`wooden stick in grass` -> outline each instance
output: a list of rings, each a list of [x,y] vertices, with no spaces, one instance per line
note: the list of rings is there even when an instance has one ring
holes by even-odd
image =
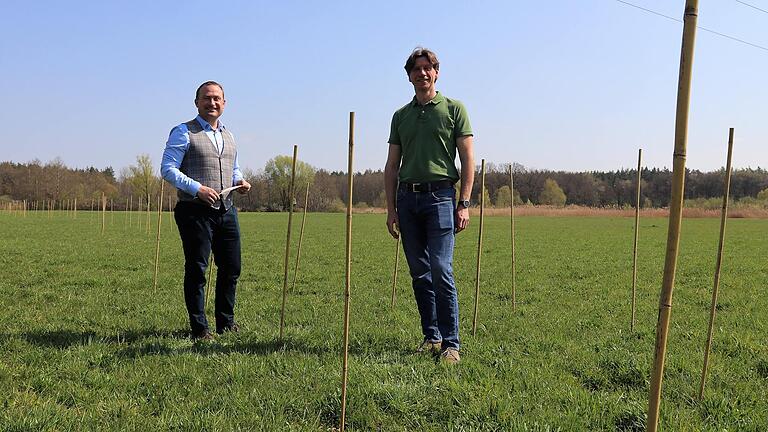
[[[150,220],[151,212],[151,201],[150,194],[147,195],[146,206],[146,234],[148,235],[150,234],[151,218]]]
[[[206,281],[205,298],[205,304],[204,309],[205,307],[207,310],[209,295],[212,286],[216,286],[211,283],[212,279],[214,263],[213,252],[212,254],[212,250],[209,254],[208,267],[208,277]]]
[[[130,214],[128,208],[129,210],[129,200],[130,199],[126,198],[126,203],[124,208],[125,210],[126,217],[124,218],[124,222],[123,224],[124,228],[128,227],[129,225],[129,220]]]
[[[129,196],[128,215],[128,224],[129,228],[132,227],[132,195]]]
[[[105,231],[106,217],[106,198],[103,192],[102,195],[101,199],[102,209],[102,215],[101,234],[103,235]]]
[[[515,243],[515,224],[514,199],[513,164],[509,164],[510,174],[510,210],[511,244],[511,267],[512,289],[511,296],[512,294],[512,311],[515,312],[516,308],[516,266]]]
[[[698,397],[702,401],[705,386],[710,354],[714,331],[714,325],[719,287],[721,266],[728,207],[729,191],[730,187],[733,140],[734,129],[730,127],[729,132],[727,159],[723,200],[721,216],[719,242],[713,288],[707,339],[705,346],[704,361]]]
[[[157,290],[157,283],[159,268],[160,239],[161,235],[162,209],[163,191],[164,182],[160,181],[161,186],[158,201],[158,216],[157,229],[156,244],[155,263],[154,278],[153,289],[155,293]]]
[[[687,141],[687,133],[692,67],[698,11],[698,0],[686,0],[678,87],[672,181],[666,254],[656,333],[654,361],[651,377],[647,418],[647,432],[657,432],[668,331],[672,306],[672,299],[679,243],[684,193],[685,168]]]
[[[114,199],[110,198],[110,224],[113,225],[114,225]]]
[[[349,141],[348,164],[348,180],[346,220],[346,261],[345,278],[344,301],[343,336],[343,354],[342,377],[341,402],[340,431],[345,432],[348,372],[349,331],[350,296],[351,276],[351,257],[352,215],[353,179],[353,160],[354,138],[354,126],[355,112],[349,112]]]
[[[293,211],[294,189],[295,176],[297,157],[297,145],[294,145],[293,154],[291,176],[289,191],[289,210],[284,261],[284,273],[283,282],[282,303],[280,317],[279,337],[282,341],[284,334],[285,311],[287,295],[287,286],[290,246]]]
[[[475,296],[474,311],[472,329],[472,335],[475,336],[477,329],[477,322],[479,307],[480,283],[481,254],[482,248],[484,209],[485,201],[484,203],[485,189],[485,160],[481,159],[481,177],[480,200],[480,215],[478,241],[477,254],[476,269],[475,292]]]
[[[637,270],[637,252],[639,229],[640,198],[641,194],[641,172],[642,150],[639,148],[638,155],[636,191],[634,237],[633,246],[633,263],[632,284],[631,307],[631,314],[630,331],[634,333],[634,329],[636,318],[636,292]]]
[[[299,267],[300,257],[303,238],[305,226],[305,222],[307,213],[307,206],[310,184],[307,182],[302,220],[301,224],[299,241],[298,242],[296,259],[292,283],[291,291],[293,292],[295,288],[297,275]]]
[[[399,255],[400,243],[401,239],[399,234],[397,240],[396,238],[395,253],[394,269],[392,283],[391,307],[395,308],[396,293],[397,279],[399,262],[399,258],[400,254]]]

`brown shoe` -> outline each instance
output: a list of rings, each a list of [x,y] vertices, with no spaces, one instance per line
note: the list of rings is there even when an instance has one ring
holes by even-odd
[[[214,337],[212,333],[207,329],[204,330],[196,333],[192,332],[191,338],[194,342],[201,341],[210,341],[214,340]]]
[[[441,341],[434,341],[425,339],[417,349],[415,354],[430,353],[436,356],[440,352],[441,346]]]
[[[232,332],[236,333],[240,331],[239,325],[236,322],[232,324],[224,327],[220,329],[217,328],[217,333],[220,335],[227,332]]]
[[[460,362],[459,350],[452,348],[445,348],[440,355],[440,361],[443,363],[452,364],[456,364]]]

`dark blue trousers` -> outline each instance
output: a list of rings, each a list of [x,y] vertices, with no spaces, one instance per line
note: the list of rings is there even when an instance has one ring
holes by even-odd
[[[222,331],[234,323],[234,311],[236,286],[241,270],[241,250],[239,225],[236,208],[232,206],[229,210],[215,209],[195,203],[182,201],[178,203],[175,209],[175,218],[183,245],[185,260],[184,295],[192,333],[199,333],[209,328],[204,309],[205,301],[206,270],[209,264],[208,260],[211,250],[218,268],[215,291],[215,317],[217,330]]]

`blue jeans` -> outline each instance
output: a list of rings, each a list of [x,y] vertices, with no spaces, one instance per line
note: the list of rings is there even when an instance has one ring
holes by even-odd
[[[217,267],[215,306],[215,317],[217,330],[221,331],[234,324],[234,311],[236,286],[241,270],[241,256],[240,233],[236,208],[233,206],[227,211],[211,208],[195,203],[181,201],[175,207],[175,218],[183,245],[185,258],[184,295],[192,333],[199,333],[209,328],[204,308],[205,304],[204,292],[206,281],[205,273],[208,266],[208,259],[212,250]]]
[[[453,188],[446,188],[433,192],[415,192],[398,189],[397,196],[397,207],[402,244],[409,267],[416,301],[421,320],[422,331],[425,338],[434,341],[442,340],[442,347],[459,349],[459,313],[457,292],[452,269],[453,260],[455,216],[455,192]]]

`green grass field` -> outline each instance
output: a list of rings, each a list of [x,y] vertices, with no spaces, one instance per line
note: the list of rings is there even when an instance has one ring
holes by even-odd
[[[81,211],[75,219],[59,214],[0,215],[0,401],[0,430],[327,430],[337,427],[340,408],[345,216],[341,214],[309,214],[296,289],[288,296],[286,339],[277,341],[287,214],[241,214],[243,273],[238,288],[237,319],[244,329],[206,344],[190,342],[182,294],[183,260],[176,226],[163,217],[160,277],[157,292],[152,288],[156,228],[126,227],[124,213],[107,218],[107,233],[101,236],[99,215]],[[383,215],[354,215],[348,423],[349,430],[555,430],[644,430],[666,238],[666,219],[640,220],[637,331],[629,332],[633,218],[524,217],[517,220],[517,312],[511,311],[509,218],[486,218],[478,335],[471,337],[478,217],[457,239],[455,274],[460,291],[462,363],[452,368],[411,353],[421,341],[417,315],[404,258],[401,262],[396,308],[389,308],[395,242],[387,235]],[[661,408],[662,431],[732,430],[768,431],[768,220],[732,219],[728,222],[716,331],[705,399],[697,402],[719,229],[719,219],[686,219],[683,225]],[[298,238],[301,215],[294,217],[294,239]]]

